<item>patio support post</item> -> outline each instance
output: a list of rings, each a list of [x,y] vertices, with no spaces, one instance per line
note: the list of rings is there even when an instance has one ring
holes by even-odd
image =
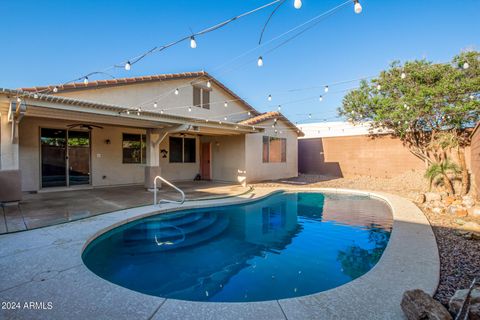
[[[14,118],[9,119],[9,111],[2,105],[0,105],[0,203],[5,202],[14,202],[22,199],[21,186],[21,177],[19,163],[19,140],[18,121]]]
[[[153,189],[153,185],[154,179],[157,175],[161,175],[160,160],[160,143],[163,139],[165,132],[159,129],[147,129],[146,140],[146,157],[145,176],[145,180],[144,184],[147,189]]]

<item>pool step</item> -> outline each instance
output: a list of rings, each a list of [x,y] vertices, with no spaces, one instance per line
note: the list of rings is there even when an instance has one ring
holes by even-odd
[[[138,241],[128,241],[124,243],[124,245],[133,247],[135,254],[139,254],[161,252],[184,248],[196,245],[209,240],[221,234],[229,225],[229,218],[219,217],[214,220],[213,223],[205,223],[206,227],[200,228],[196,232],[185,233],[185,237],[182,236],[175,239],[167,240],[157,237],[153,235]]]
[[[155,229],[154,226],[142,224],[130,229],[124,238],[124,242],[136,242],[149,241],[149,239],[155,238],[160,242],[173,241],[182,238],[192,233],[194,233],[206,228],[215,223],[217,217],[217,213],[204,213],[201,219],[192,220],[188,219],[183,220],[184,223],[178,223],[172,224],[167,220],[162,220],[155,223]]]

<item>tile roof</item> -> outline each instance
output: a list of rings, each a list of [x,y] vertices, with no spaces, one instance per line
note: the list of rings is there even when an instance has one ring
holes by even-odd
[[[252,106],[219,81],[203,70],[197,72],[189,72],[169,74],[161,74],[146,76],[100,80],[90,81],[86,84],[82,82],[64,84],[60,85],[53,85],[32,87],[20,88],[18,90],[29,92],[35,92],[46,93],[54,95],[58,94],[63,91],[71,91],[116,86],[158,81],[163,81],[204,77],[210,80],[225,91],[250,110],[255,115],[261,114]],[[57,88],[57,92],[53,93],[54,88]]]
[[[246,125],[253,125],[264,122],[265,121],[273,119],[280,119],[286,122],[292,130],[295,130],[300,136],[304,136],[303,132],[279,111],[269,111],[271,112],[266,112],[251,118],[239,122],[239,124]]]

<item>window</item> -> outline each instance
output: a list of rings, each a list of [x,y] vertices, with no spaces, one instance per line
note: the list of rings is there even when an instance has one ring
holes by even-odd
[[[263,162],[265,163],[286,162],[286,138],[280,138],[265,136],[263,136]]]
[[[197,107],[200,107],[206,109],[210,109],[210,90],[203,88],[194,86],[193,89],[193,105]]]
[[[123,133],[122,145],[123,153],[123,163],[146,163],[146,136],[143,134],[131,134]]]
[[[169,138],[170,160],[171,163],[196,163],[196,138],[171,137]]]

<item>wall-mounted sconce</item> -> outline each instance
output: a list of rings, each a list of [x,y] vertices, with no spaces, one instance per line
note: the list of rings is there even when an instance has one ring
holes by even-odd
[[[160,152],[162,154],[162,158],[167,158],[168,151],[165,149],[161,149]]]

